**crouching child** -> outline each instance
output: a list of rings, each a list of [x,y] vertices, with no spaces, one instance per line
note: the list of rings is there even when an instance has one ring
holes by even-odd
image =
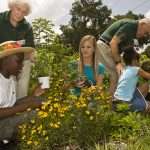
[[[145,99],[149,89],[149,83],[147,82],[143,83],[145,84],[138,85],[139,76],[145,79],[150,79],[150,73],[149,73],[141,68],[139,62],[140,55],[135,51],[133,47],[128,47],[124,52],[123,56],[123,60],[125,65],[123,70],[119,78],[116,90],[115,90],[113,102],[113,107],[116,108],[117,104],[127,104],[130,111],[143,112],[150,112],[150,102]]]
[[[5,140],[3,139],[8,139],[12,138],[13,134],[16,133],[18,125],[25,122],[30,119],[35,115],[34,111],[29,111],[31,112],[25,111],[29,108],[33,109],[36,108],[40,107],[42,103],[37,97],[44,93],[44,90],[43,90],[39,87],[36,88],[31,96],[29,96],[25,97],[18,101],[16,101],[16,84],[15,80],[20,72],[23,66],[24,54],[30,53],[34,52],[34,48],[28,47],[21,47],[14,42],[12,43],[7,42],[0,45],[0,141]]]

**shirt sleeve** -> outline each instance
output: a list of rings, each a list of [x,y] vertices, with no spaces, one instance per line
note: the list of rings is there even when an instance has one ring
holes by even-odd
[[[132,26],[128,23],[125,24],[119,28],[119,29],[115,34],[115,36],[119,37],[120,40],[123,41],[127,39],[129,36],[130,38],[131,33],[132,35],[131,30]]]
[[[98,74],[103,75],[104,75],[105,71],[105,66],[101,63],[99,63],[98,68]]]
[[[26,34],[25,38],[26,42],[25,46],[35,47],[34,39],[33,30],[31,26],[30,25],[29,23],[29,28]]]
[[[133,71],[132,71],[137,77],[138,75],[138,74],[140,67],[133,67]]]

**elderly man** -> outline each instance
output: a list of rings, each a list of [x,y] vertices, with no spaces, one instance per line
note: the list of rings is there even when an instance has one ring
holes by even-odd
[[[106,69],[110,75],[110,92],[113,96],[114,91],[116,87],[116,84],[118,80],[118,74],[119,76],[121,72],[123,67],[121,61],[121,53],[123,52],[124,48],[129,46],[133,46],[136,39],[144,38],[149,36],[150,32],[150,19],[146,18],[139,20],[122,19],[113,23],[110,27],[108,27],[100,37],[100,38],[97,42],[99,50],[97,55],[98,59],[99,60],[105,65]]]
[[[31,7],[28,0],[9,0],[9,1],[8,5],[10,10],[0,13],[0,43],[7,41],[19,41],[23,46],[27,46],[34,47],[33,33],[32,28],[29,23],[28,23],[24,17],[28,15],[31,11]],[[28,87],[29,83],[30,74],[31,66],[32,55],[26,55],[26,59],[27,58],[24,62],[24,66],[22,71],[18,80],[17,93],[17,97],[20,98],[26,96],[27,96]]]

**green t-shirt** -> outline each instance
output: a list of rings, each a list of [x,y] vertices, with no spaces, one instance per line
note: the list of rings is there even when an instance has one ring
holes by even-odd
[[[8,11],[4,11],[6,12],[1,12],[0,15],[0,43],[7,41],[12,41],[12,40],[14,41],[25,40],[25,46],[29,46],[34,47],[33,33],[31,25],[27,22],[25,18],[21,21],[18,23],[17,27],[13,27],[10,22],[9,17],[10,19],[10,13],[12,12]]]
[[[101,37],[109,42],[110,42],[113,37],[114,36],[118,36],[121,41],[119,45],[119,48],[120,52],[119,50],[120,54],[123,50],[123,48],[133,44],[134,41],[133,41],[136,37],[138,22],[137,20],[126,19],[122,19],[118,21],[117,21],[114,23],[108,28],[107,28],[101,36]]]

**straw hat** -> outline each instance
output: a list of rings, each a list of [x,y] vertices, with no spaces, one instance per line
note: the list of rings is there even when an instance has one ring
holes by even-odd
[[[21,47],[21,44],[17,41],[7,41],[0,44],[0,58],[1,58],[11,55],[18,53],[30,53],[35,51],[35,49],[31,47]]]

